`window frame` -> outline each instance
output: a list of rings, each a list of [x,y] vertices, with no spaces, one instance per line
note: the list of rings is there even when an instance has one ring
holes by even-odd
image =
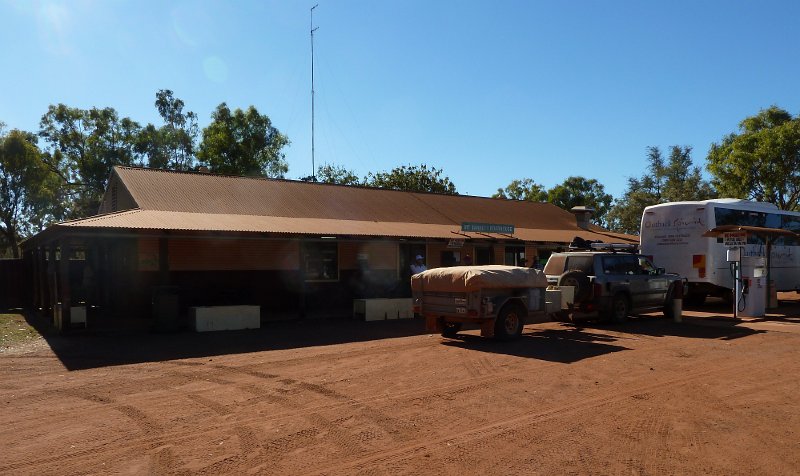
[[[331,282],[339,282],[341,278],[339,241],[325,240],[314,240],[312,241],[304,241],[301,246],[300,264],[304,282],[316,282],[320,283]],[[333,256],[333,269],[335,276],[326,278],[318,276],[325,273],[324,262],[331,259],[325,256],[326,253]],[[309,272],[310,268],[309,264],[316,261],[320,263],[315,266],[319,269],[314,273]],[[309,278],[310,273],[314,275],[314,277]]]

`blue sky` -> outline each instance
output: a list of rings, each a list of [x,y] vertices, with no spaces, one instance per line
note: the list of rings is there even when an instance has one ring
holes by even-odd
[[[799,114],[800,43],[796,36],[800,2],[792,1],[428,1],[396,0],[228,1],[18,1],[0,0],[1,30],[0,120],[10,127],[34,131],[50,103],[84,108],[109,106],[139,122],[161,124],[153,103],[157,89],[171,89],[207,126],[212,110],[223,101],[233,108],[253,105],[293,142],[286,150],[290,179],[311,174],[310,7],[319,2],[315,12],[316,164],[331,163],[351,169],[360,175],[408,164],[427,164],[444,170],[461,193],[488,196],[514,179],[529,177],[549,188],[573,174],[598,179],[615,198],[623,194],[627,177],[644,173],[647,146],[692,145],[696,165],[704,166],[709,145],[736,130],[739,120],[773,104]]]

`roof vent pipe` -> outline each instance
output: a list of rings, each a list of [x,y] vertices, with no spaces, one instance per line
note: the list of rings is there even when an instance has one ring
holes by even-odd
[[[576,222],[578,227],[584,229],[589,229],[590,221],[592,215],[595,211],[595,209],[590,207],[584,206],[574,206],[570,211],[574,214],[576,218]]]

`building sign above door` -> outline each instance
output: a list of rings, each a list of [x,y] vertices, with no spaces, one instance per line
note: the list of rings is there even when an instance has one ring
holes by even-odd
[[[515,229],[514,225],[506,224],[476,223],[477,222],[462,222],[461,227],[462,232],[494,233],[509,234],[513,234]]]
[[[464,246],[465,240],[463,239],[450,239],[448,243],[447,248],[458,249],[462,248]]]

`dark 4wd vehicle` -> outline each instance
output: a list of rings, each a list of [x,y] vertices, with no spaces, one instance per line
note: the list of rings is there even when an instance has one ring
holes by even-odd
[[[673,301],[679,288],[683,283],[679,275],[665,273],[664,268],[655,268],[645,256],[633,253],[633,247],[617,244],[594,243],[589,250],[572,251],[552,254],[544,269],[549,285],[574,286],[574,299],[569,311],[563,311],[559,317],[580,318],[598,317],[613,322],[624,322],[630,313],[643,310],[662,309],[666,317],[673,317]]]

